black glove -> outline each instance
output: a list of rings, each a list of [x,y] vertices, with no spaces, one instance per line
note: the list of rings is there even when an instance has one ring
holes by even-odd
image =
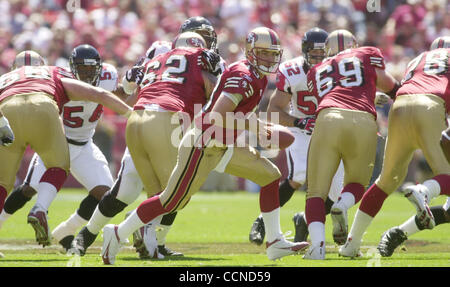
[[[299,118],[295,120],[294,121],[294,126],[299,128],[300,129],[305,131],[307,135],[311,135],[314,129],[315,125],[315,117],[306,117],[304,118]]]
[[[201,61],[199,61],[205,70],[212,73],[213,75],[217,75],[221,73],[221,69],[220,65],[221,57],[216,53],[210,50],[204,50],[201,56]]]
[[[8,146],[12,144],[14,140],[14,134],[9,124],[9,123],[5,117],[0,117],[0,126],[1,124],[0,131],[0,144],[4,146]]]
[[[126,80],[129,82],[134,82],[138,85],[140,84],[143,78],[144,74],[143,69],[145,68],[142,66],[134,66],[126,72]]]

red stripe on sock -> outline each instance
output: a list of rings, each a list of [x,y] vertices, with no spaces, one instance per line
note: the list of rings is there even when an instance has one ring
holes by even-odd
[[[5,188],[2,186],[0,186],[0,212],[4,211],[3,210],[4,204],[7,196],[7,192]]]
[[[354,196],[355,200],[355,204],[356,204],[360,201],[364,194],[365,190],[364,186],[362,184],[356,183],[348,183],[343,189],[341,193],[348,192],[352,194]]]
[[[58,191],[60,190],[66,179],[68,175],[66,171],[64,169],[55,167],[53,168],[48,168],[44,174],[42,176],[40,182],[46,182],[53,185],[56,189]]]
[[[158,216],[162,214],[166,213],[166,211],[162,205],[159,196],[154,196],[142,202],[138,207],[136,211],[138,216],[142,222],[146,224]]]
[[[450,196],[450,175],[446,174],[441,174],[434,177],[432,178],[435,180],[439,183],[441,191],[440,194]]]
[[[367,214],[372,217],[375,217],[381,208],[385,200],[388,196],[386,193],[375,184],[373,184],[363,196],[361,202],[359,209]]]
[[[313,198],[308,198],[306,201],[306,205],[305,210],[306,220],[308,225],[313,222],[320,222],[325,223],[325,218],[326,214],[325,209],[325,204],[323,199],[319,197],[311,197]]]
[[[279,207],[280,207],[279,198],[279,183],[280,179],[278,179],[263,187],[261,187],[259,200],[260,202],[260,208],[261,212],[270,212]]]

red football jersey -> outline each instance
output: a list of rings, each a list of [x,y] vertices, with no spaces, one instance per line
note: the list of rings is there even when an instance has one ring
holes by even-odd
[[[377,77],[375,69],[385,69],[384,58],[380,50],[374,47],[361,47],[350,49],[340,52],[336,56],[326,59],[321,63],[313,67],[308,73],[308,87],[311,92],[319,98],[319,105],[316,111],[316,116],[322,109],[333,107],[352,110],[356,110],[368,112],[372,114],[376,117],[376,110],[374,102],[375,98]]]
[[[182,111],[188,113],[192,120],[194,113],[194,104],[200,104],[202,107],[206,102],[205,87],[201,71],[206,69],[202,66],[203,48],[177,48],[165,53],[157,56],[146,64],[144,70],[144,77],[139,87],[137,104],[136,102],[134,109],[142,109],[153,104],[157,104],[164,109],[170,111]]]
[[[42,92],[53,96],[61,113],[63,105],[69,101],[60,79],[65,77],[69,78],[73,78],[72,73],[62,68],[54,66],[24,66],[5,74],[0,77],[0,102],[6,98],[15,95],[20,94]]]
[[[410,62],[407,69],[400,88],[397,92],[397,96],[407,94],[432,94],[440,97],[444,99],[446,103],[446,109],[448,113],[450,110],[450,73],[449,69],[450,65],[450,48],[442,48],[424,52]]]
[[[249,63],[246,59],[244,59],[230,65],[222,75],[212,95],[210,100],[204,109],[203,116],[207,113],[211,111],[213,107],[220,95],[225,95],[238,105],[233,112],[235,116],[238,113],[244,116],[256,110],[268,83],[267,77],[260,75]],[[234,143],[236,139],[243,130],[223,129],[223,134],[220,135],[216,134],[210,135],[214,138],[224,143],[230,144]],[[201,127],[203,131],[207,130],[211,125],[202,123]],[[196,121],[197,126],[200,124]]]

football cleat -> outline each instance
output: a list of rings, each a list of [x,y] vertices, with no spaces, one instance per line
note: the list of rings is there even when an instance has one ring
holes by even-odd
[[[27,223],[31,224],[35,232],[36,241],[44,247],[51,244],[51,237],[50,230],[47,219],[47,212],[35,205],[31,210],[28,215],[27,219]]]
[[[304,212],[300,212],[302,213],[297,213],[293,215],[293,220],[295,227],[295,233],[294,242],[301,242],[306,241],[309,233],[306,221]]]
[[[265,228],[263,218],[261,214],[254,222],[251,228],[251,230],[249,234],[249,241],[257,245],[261,245],[264,241],[265,233]]]
[[[156,238],[156,234],[155,225],[153,224],[146,224],[148,225],[144,226],[145,229],[143,238],[144,244],[150,258],[155,259],[162,259],[165,257],[161,254],[159,254],[158,247],[158,243]]]
[[[323,241],[321,241],[319,245],[311,245],[308,249],[303,257],[303,259],[316,260],[324,260],[325,258],[325,245]]]
[[[384,232],[377,248],[382,257],[390,257],[393,253],[395,249],[405,241],[407,240],[407,236],[406,235],[401,229],[397,227],[394,227]]]
[[[150,258],[149,253],[146,248],[143,239],[145,231],[145,226],[143,226],[137,230],[132,234],[133,246],[138,254],[140,259],[145,259]]]
[[[57,242],[66,250],[66,253],[72,246],[72,242],[74,239],[74,235],[69,235]]]
[[[84,256],[88,247],[92,245],[98,235],[90,232],[86,226],[80,230],[80,231],[72,242],[71,245],[70,249],[68,250],[68,254],[83,256]]]
[[[355,258],[358,257],[362,257],[362,253],[360,252],[359,243],[356,247],[357,244],[353,242],[351,237],[349,237],[344,245],[342,245],[339,249],[339,255],[345,257]]]
[[[347,210],[340,205],[338,201],[332,207],[330,212],[333,226],[333,232],[332,230],[333,239],[336,244],[341,245],[345,244],[347,238],[348,232],[348,225]]]
[[[105,265],[112,265],[115,263],[115,259],[117,254],[120,250],[122,246],[117,230],[118,230],[118,225],[108,224],[103,228],[103,244],[101,252],[101,256],[103,261]]]
[[[292,242],[288,241],[283,237],[275,240],[271,242],[266,242],[266,254],[270,260],[274,260],[279,259],[286,256],[296,254],[304,250],[309,246],[309,242]]]
[[[435,225],[434,217],[428,205],[428,199],[426,193],[422,190],[427,188],[423,185],[420,184],[416,185],[411,185],[406,187],[403,191],[403,193],[408,200],[413,204],[416,209],[417,213],[417,217],[416,217],[422,226],[427,229],[433,229]]]
[[[165,257],[172,256],[184,256],[184,254],[180,252],[176,251],[174,251],[170,249],[164,245],[158,245],[158,252]]]

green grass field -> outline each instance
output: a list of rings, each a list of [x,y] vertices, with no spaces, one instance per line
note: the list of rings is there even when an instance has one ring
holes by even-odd
[[[364,238],[362,251],[365,256],[356,260],[339,257],[331,236],[331,219],[327,218],[327,259],[323,261],[311,261],[302,259],[301,255],[287,257],[277,261],[268,260],[263,246],[256,246],[249,243],[248,234],[252,223],[259,213],[258,194],[243,192],[198,192],[191,200],[187,207],[180,212],[167,238],[167,246],[184,253],[185,257],[157,260],[140,260],[130,244],[125,247],[118,255],[114,266],[159,267],[217,267],[221,266],[258,267],[352,267],[381,266],[385,267],[430,266],[450,267],[450,224],[438,226],[432,231],[427,230],[412,236],[401,250],[397,250],[391,258],[381,258],[375,249],[382,233],[387,229],[401,223],[415,213],[412,206],[401,194],[394,194],[387,199],[382,209],[369,228]],[[60,267],[73,266],[90,267],[103,266],[100,254],[102,239],[101,235],[83,258],[65,256],[62,248],[56,243],[46,248],[36,245],[33,228],[26,223],[26,216],[33,204],[33,200],[4,223],[0,233],[0,251],[6,256],[0,259],[0,267]],[[52,229],[66,219],[74,212],[86,194],[84,190],[62,189],[49,209],[49,224]],[[293,197],[281,210],[281,223],[283,232],[293,231],[292,215],[296,212],[304,209],[305,192],[296,192]],[[133,209],[145,198],[143,193],[138,200],[113,219],[111,223],[118,223],[122,221],[126,212]],[[443,204],[446,198],[440,197],[434,201],[432,205]],[[353,207],[349,215],[349,226],[352,222],[356,207]]]

